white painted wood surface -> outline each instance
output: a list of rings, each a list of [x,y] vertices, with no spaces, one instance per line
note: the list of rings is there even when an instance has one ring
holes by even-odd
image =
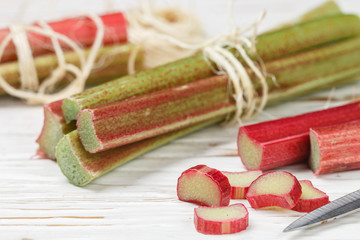
[[[240,171],[245,169],[236,153],[236,143],[237,127],[225,127],[213,126],[175,141],[163,147],[149,153],[115,170],[84,188],[80,188],[69,184],[54,161],[30,159],[37,147],[35,141],[41,129],[43,118],[42,108],[38,106],[27,106],[20,101],[7,97],[1,97],[0,105],[0,239],[174,239],[359,239],[360,213],[356,213],[318,227],[290,233],[281,233],[284,228],[302,214],[288,210],[279,211],[253,210],[245,200],[232,200],[231,204],[240,202],[249,207],[250,223],[248,230],[237,234],[222,236],[208,236],[197,233],[193,224],[193,210],[195,205],[178,201],[176,194],[176,182],[182,171],[197,164],[204,164],[223,170]],[[24,11],[18,9],[27,1],[9,0],[0,2],[0,22],[3,27],[17,19],[29,22],[38,19],[53,19],[88,11],[102,12],[107,2],[91,0],[65,1],[31,1],[24,5]],[[261,26],[264,29],[297,16],[302,12],[321,1],[306,1],[298,2],[281,0],[265,1],[247,1],[235,1],[234,8],[237,24],[247,24],[254,20],[262,9],[268,9],[268,16]],[[298,164],[280,169],[292,172],[298,179],[309,179],[333,200],[360,187],[360,170],[315,177],[305,164]],[[226,32],[227,21],[226,4],[224,0],[198,1],[176,1],[180,5],[190,8],[203,19],[207,33],[213,35]],[[270,108],[256,118],[252,122],[262,121],[324,108],[329,91],[323,92]],[[334,91],[332,105],[339,105],[360,93],[360,84],[356,83]],[[360,12],[360,2],[354,0],[339,1],[344,10]],[[130,1],[120,1],[112,1],[114,8],[124,9],[135,4]]]

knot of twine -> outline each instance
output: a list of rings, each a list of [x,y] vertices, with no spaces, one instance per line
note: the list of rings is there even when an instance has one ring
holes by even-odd
[[[66,36],[53,31],[47,23],[40,21],[38,26],[32,26],[14,25],[10,26],[10,32],[0,44],[0,60],[2,57],[5,49],[12,39],[16,48],[18,59],[21,85],[19,90],[8,84],[0,74],[0,86],[10,95],[24,99],[30,104],[40,104],[52,102],[82,91],[85,87],[85,83],[94,65],[98,50],[101,48],[104,35],[104,25],[100,17],[94,14],[88,14],[88,17],[94,22],[97,29],[96,35],[88,56],[86,57],[81,46]],[[27,30],[50,38],[56,55],[58,60],[58,65],[46,79],[40,85],[30,45],[26,35]],[[60,45],[59,40],[68,45],[76,54],[79,59],[80,67],[74,65],[66,62],[63,51]],[[75,78],[67,86],[55,93],[50,93],[58,82],[64,78],[67,73],[71,73]]]
[[[231,119],[227,118],[226,123],[231,124],[238,123],[260,112],[266,105],[268,97],[268,85],[266,81],[267,72],[260,58],[257,59],[258,61],[251,59],[248,54],[249,52],[253,56],[257,56],[255,43],[257,35],[257,30],[259,24],[265,16],[265,11],[263,11],[255,22],[249,26],[241,30],[234,24],[232,14],[232,1],[229,0],[229,17],[232,30],[230,34],[224,35],[206,40],[199,44],[189,44],[166,34],[156,34],[156,40],[160,39],[168,42],[182,49],[186,49],[196,51],[202,51],[204,58],[212,69],[216,75],[227,74],[229,79],[230,87],[230,93],[234,99],[236,104],[236,110]],[[254,85],[254,81],[251,80],[247,68],[252,71],[260,83],[261,89],[261,96],[256,96],[258,95]],[[252,37],[249,39],[243,35],[253,29]],[[214,63],[216,68],[212,67]],[[273,80],[275,81],[274,77],[272,76]]]

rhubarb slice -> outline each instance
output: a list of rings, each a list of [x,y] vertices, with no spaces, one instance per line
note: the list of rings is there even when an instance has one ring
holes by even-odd
[[[177,189],[177,193],[179,200],[193,203],[206,206],[225,206],[229,205],[231,194],[231,186],[226,176],[219,171],[215,169],[209,167],[205,165],[198,165],[187,170],[182,173],[178,180]]]
[[[42,130],[37,140],[36,140],[39,145],[39,148],[37,154],[39,156],[45,158],[55,159],[55,148],[57,144],[64,135],[76,129],[75,123],[66,124],[62,114],[61,107],[63,100],[60,100],[44,105],[43,110],[44,108],[44,122]]]
[[[360,168],[360,123],[359,119],[354,121],[321,127],[315,127],[310,129],[311,149],[310,166],[316,175],[351,170]]]
[[[61,170],[71,183],[78,186],[83,186],[113,169],[147,152],[163,145],[173,140],[222,120],[222,118],[218,118],[207,121],[185,128],[142,141],[98,153],[92,154],[86,151],[80,141],[77,130],[71,132],[63,137],[59,142],[56,148],[56,159]]]
[[[302,188],[302,194],[299,201],[298,202],[292,210],[302,212],[310,212],[328,203],[329,203],[329,198],[327,194],[314,187],[310,180],[300,180],[299,182]]]
[[[207,120],[228,114],[234,111],[235,107],[233,101],[229,100],[227,89],[228,78],[220,75],[180,86],[163,90],[90,109],[86,109],[81,111],[78,116],[77,126],[80,138],[86,150],[93,153],[109,149],[145,139]]]
[[[265,170],[301,161],[307,160],[310,154],[310,147],[309,128],[314,127],[328,125],[345,122],[360,118],[360,102],[353,103],[330,109],[280,119],[241,127],[238,136],[238,152],[240,157],[247,169],[258,169]]]
[[[231,187],[231,199],[245,199],[249,187],[253,181],[261,175],[264,173],[260,170],[253,170],[255,171],[235,172],[228,172],[222,171],[222,172],[228,179],[230,183]]]
[[[281,171],[277,172],[269,172],[258,177],[250,186],[246,197],[252,207],[254,208],[277,207],[289,209],[293,208],[299,200],[302,193],[301,186],[298,180],[291,174],[287,172]]]
[[[196,230],[201,233],[206,234],[216,235],[227,234],[231,234],[239,232],[244,230],[247,228],[249,219],[248,215],[248,211],[244,205],[239,203],[228,206],[222,207],[207,207],[201,206],[194,209],[194,221]]]

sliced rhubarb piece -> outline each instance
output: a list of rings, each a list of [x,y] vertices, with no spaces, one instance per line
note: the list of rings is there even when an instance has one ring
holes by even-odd
[[[60,100],[44,105],[43,110],[44,108],[44,122],[42,130],[37,140],[36,140],[39,145],[39,148],[37,152],[37,155],[43,158],[55,159],[55,149],[57,144],[64,135],[76,129],[75,123],[66,124],[62,114],[61,107],[63,100]]]
[[[292,209],[292,210],[302,212],[310,212],[328,203],[329,203],[329,198],[327,194],[314,187],[310,180],[300,180],[299,182],[302,188],[302,194],[297,204]]]
[[[315,127],[310,129],[311,149],[310,166],[316,175],[351,170],[360,168],[360,121],[358,120],[322,127]]]
[[[80,141],[77,130],[71,132],[63,137],[59,142],[56,148],[56,159],[61,170],[71,183],[78,186],[83,186],[89,183],[95,179],[105,174],[115,168],[126,163],[147,152],[163,145],[173,140],[222,120],[222,118],[218,118],[207,121],[185,128],[138,142],[98,153],[92,154],[86,151]]]
[[[230,172],[222,171],[222,172],[228,179],[231,186],[231,199],[245,199],[249,187],[253,181],[261,175],[264,173],[260,170],[252,170],[254,171],[236,172]]]
[[[240,157],[247,169],[258,169],[265,170],[309,159],[310,151],[310,147],[309,128],[314,127],[323,126],[345,122],[360,118],[360,102],[356,102],[347,105],[309,113],[251,125],[240,127],[238,135],[238,152]]]
[[[231,194],[231,186],[226,176],[218,170],[209,167],[205,165],[198,165],[187,170],[182,173],[178,180],[177,189],[177,193],[179,200],[193,203],[206,206],[225,206],[229,205]]]
[[[250,186],[246,197],[250,204],[253,208],[276,207],[284,208],[289,209],[293,208],[299,200],[302,192],[300,184],[296,177],[289,173],[284,171],[278,171],[280,172],[273,171],[262,175],[255,180]]]
[[[194,221],[196,230],[201,233],[214,235],[229,234],[237,233],[246,229],[248,225],[248,211],[244,205],[239,203],[228,206],[218,207],[207,207],[201,206],[194,209]]]
[[[93,153],[124,145],[162,134],[171,131],[201,122],[215,117],[224,116],[234,111],[234,102],[228,99],[227,86],[228,80],[226,76],[216,76],[209,78],[200,80],[187,84],[178,87],[166,89],[152,93],[97,107],[83,110],[78,114],[77,128],[82,142],[86,150]]]

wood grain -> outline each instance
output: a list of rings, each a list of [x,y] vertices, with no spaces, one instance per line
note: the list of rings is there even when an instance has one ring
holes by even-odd
[[[0,239],[158,239],[341,239],[358,239],[359,212],[307,230],[287,233],[281,233],[284,228],[302,214],[288,210],[279,211],[255,210],[251,208],[246,200],[232,200],[231,203],[242,203],[249,208],[250,222],[248,230],[235,235],[210,237],[197,233],[193,224],[193,204],[178,201],[176,194],[176,182],[182,171],[198,164],[206,164],[212,167],[228,171],[240,171],[245,169],[236,153],[236,138],[238,127],[213,126],[180,139],[147,154],[113,171],[84,188],[76,187],[68,183],[54,161],[42,160],[32,158],[37,148],[35,141],[40,131],[43,119],[42,107],[27,106],[20,101],[9,97],[1,97],[0,105]],[[296,16],[310,7],[322,1],[302,1],[301,4],[283,0],[263,1],[259,0],[235,1],[234,8],[237,24],[246,24],[256,19],[261,9],[266,8],[269,15],[261,28],[266,28]],[[360,180],[359,170],[315,177],[305,164],[297,164],[279,169],[289,171],[300,179],[310,179],[315,186],[329,194],[331,200],[358,189]],[[33,0],[21,20],[30,22],[40,17],[44,19],[56,18],[82,11],[102,11],[104,7],[100,1],[51,1],[55,6],[48,5],[42,6],[43,2]],[[324,108],[330,91],[324,91],[317,94],[269,108],[246,124],[283,117]],[[227,15],[225,2],[217,0],[209,1],[176,1],[180,5],[190,7],[204,19],[206,30],[211,36],[226,31]],[[16,18],[17,10],[23,1],[14,0],[0,2],[0,20],[4,25]],[[341,104],[360,93],[359,83],[334,90],[332,106]],[[346,10],[360,10],[360,2],[353,0],[344,0],[339,2]],[[125,1],[114,1],[114,6],[124,9],[134,4],[129,0]]]

